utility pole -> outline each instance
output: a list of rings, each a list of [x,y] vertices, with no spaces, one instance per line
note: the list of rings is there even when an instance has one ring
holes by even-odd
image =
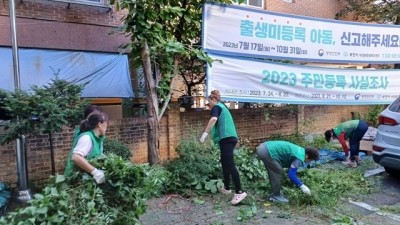
[[[26,202],[32,199],[31,192],[28,187],[27,163],[26,159],[25,142],[25,135],[20,135],[16,140],[16,158],[17,162],[18,182],[18,192],[16,198],[22,202]],[[9,4],[10,18],[10,24],[12,39],[12,46],[13,66],[14,78],[15,92],[20,91],[21,88],[20,81],[19,59],[16,29],[15,1],[16,0],[10,0]]]

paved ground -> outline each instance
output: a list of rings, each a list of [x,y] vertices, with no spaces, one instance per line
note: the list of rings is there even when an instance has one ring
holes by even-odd
[[[166,196],[162,198],[152,199],[148,205],[148,211],[140,220],[143,225],[152,225],[156,224],[173,225],[184,225],[188,224],[195,225],[207,225],[211,224],[215,225],[246,224],[277,224],[281,225],[298,224],[324,224],[328,223],[321,218],[315,218],[308,215],[298,215],[285,211],[278,207],[273,205],[257,209],[256,216],[248,220],[242,221],[238,221],[238,216],[240,216],[240,211],[248,212],[251,207],[245,203],[238,206],[229,206],[229,197],[220,194],[213,197],[205,198],[201,200],[205,200],[204,204],[199,204],[190,199],[184,199],[177,197]],[[267,210],[271,212],[264,213]]]
[[[220,194],[210,197],[200,197],[201,202],[193,199],[185,199],[176,195],[170,195],[159,198],[155,198],[148,201],[148,210],[146,214],[140,217],[140,222],[144,225],[152,225],[156,224],[171,225],[219,225],[252,224],[269,224],[290,225],[300,224],[304,225],[325,224],[335,224],[332,218],[338,215],[345,215],[355,219],[350,223],[341,223],[344,224],[354,224],[361,225],[365,224],[378,225],[396,225],[400,224],[400,194],[400,180],[387,175],[385,172],[374,176],[381,176],[381,187],[378,187],[378,192],[368,195],[355,197],[355,199],[342,199],[340,206],[333,212],[323,212],[317,208],[313,208],[300,213],[291,210],[290,205],[284,206],[275,205],[263,200],[257,200],[257,210],[254,217],[243,221],[238,221],[239,216],[243,217],[243,213],[250,213],[251,205],[251,196],[247,197],[250,199],[239,206],[229,206],[230,197]],[[390,208],[396,208],[399,212],[394,212],[387,209]]]

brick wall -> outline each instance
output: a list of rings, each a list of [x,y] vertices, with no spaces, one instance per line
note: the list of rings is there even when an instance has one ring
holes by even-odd
[[[21,2],[16,0],[17,31],[18,43],[20,47],[57,49],[99,51],[112,52],[118,52],[118,46],[130,40],[123,35],[109,35],[113,30],[121,24],[121,18],[125,12],[123,11],[116,11],[113,7],[110,11],[105,8],[74,4],[67,8],[67,3],[44,0],[25,0]],[[0,41],[0,46],[11,46],[11,37],[9,23],[9,0],[0,1],[0,26],[1,30]]]
[[[265,108],[231,110],[241,143],[246,143],[253,147],[266,140],[273,135],[286,135],[294,133],[297,126],[307,133],[321,133],[326,130],[345,120],[351,119],[351,112],[365,112],[368,106],[299,106],[298,113],[276,108]],[[175,103],[170,108],[162,119],[160,125],[160,157],[162,161],[176,158],[175,148],[180,140],[191,135],[199,135],[208,123],[210,111],[190,112],[180,113],[179,108]],[[119,140],[128,146],[132,153],[132,162],[141,163],[147,162],[147,125],[145,117],[110,121],[107,133],[108,138]],[[27,136],[27,157],[30,181],[39,185],[46,181],[51,172],[50,153],[48,135]],[[14,142],[0,147],[0,180],[15,186],[17,180],[15,146]],[[53,134],[53,142],[55,151],[56,171],[62,174],[71,146],[73,130],[66,128],[61,132]],[[303,126],[304,122],[309,126]]]
[[[286,2],[282,0],[265,0],[265,5],[267,10],[276,12],[307,16],[314,17],[330,19],[334,19],[337,12],[338,12],[343,8],[344,4],[342,0],[295,0],[291,3]]]
[[[16,0],[16,16],[19,18],[28,18],[37,20],[56,21],[70,23],[91,24],[95,25],[118,26],[120,25],[120,20],[125,13],[122,11],[116,11],[114,7],[110,9],[79,4],[72,4],[68,7],[68,3],[45,0],[24,0],[21,2]],[[0,15],[7,16],[9,15],[9,0],[5,0],[0,3]]]

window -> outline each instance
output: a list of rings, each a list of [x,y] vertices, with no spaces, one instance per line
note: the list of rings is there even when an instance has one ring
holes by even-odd
[[[264,0],[244,0],[242,4],[241,2],[241,5],[245,5],[259,8],[264,8]],[[239,0],[233,0],[234,4],[238,4]]]
[[[86,5],[101,6],[105,6],[108,1],[109,0],[52,0],[55,1],[63,2],[67,3],[82,4]]]

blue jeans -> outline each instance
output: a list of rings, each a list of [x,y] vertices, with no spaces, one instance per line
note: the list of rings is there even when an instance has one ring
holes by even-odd
[[[355,158],[355,156],[358,156],[360,148],[360,142],[362,138],[367,131],[368,129],[368,125],[365,121],[361,120],[360,121],[356,129],[350,138],[349,142],[350,148],[350,160],[352,160],[352,162]]]

